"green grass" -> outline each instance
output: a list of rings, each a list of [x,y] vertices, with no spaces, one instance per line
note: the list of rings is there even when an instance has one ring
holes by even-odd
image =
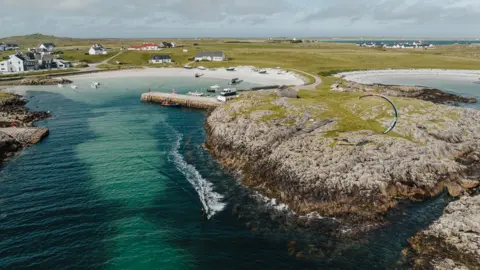
[[[2,92],[2,90],[0,90],[0,98],[6,98],[10,96],[12,95],[10,93]]]
[[[119,56],[109,61],[109,64],[114,64],[119,60],[122,64],[129,65],[144,65],[157,66],[159,65],[149,64],[149,62],[153,55],[166,54],[170,55],[174,63],[170,64],[171,67],[175,66],[177,67],[182,66],[189,62],[188,58],[195,56],[195,52],[190,50],[187,53],[183,52],[183,48],[169,48],[159,51],[125,51]]]
[[[117,51],[112,51],[110,52],[106,55],[88,55],[88,48],[80,50],[63,50],[61,51],[65,54],[59,56],[61,58],[68,61],[76,61],[88,63],[98,63],[103,61],[113,56],[119,52]]]

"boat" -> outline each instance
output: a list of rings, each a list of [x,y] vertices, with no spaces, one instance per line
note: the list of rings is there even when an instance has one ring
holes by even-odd
[[[56,85],[60,88],[63,88],[63,84],[58,84]]]
[[[195,77],[197,78],[202,76],[205,74],[201,73],[195,73]]]
[[[225,90],[224,88],[220,94],[222,96],[232,96],[236,95],[236,89],[234,88],[225,88]]]
[[[229,85],[233,85],[241,83],[243,80],[239,80],[239,78],[234,78],[230,81],[232,82],[229,82]]]
[[[75,85],[71,85],[72,90],[73,89],[76,89],[78,87]]]
[[[196,96],[204,96],[204,93],[202,93],[195,91],[197,92],[190,92],[192,91],[188,92],[189,95]]]
[[[192,69],[192,67],[187,65],[185,65],[184,68],[187,69]]]
[[[206,68],[202,66],[199,66],[198,69],[202,70],[206,70]]]
[[[215,92],[220,89],[220,86],[218,85],[212,85],[214,86],[209,86],[211,87],[207,89],[207,92]]]
[[[165,101],[160,104],[161,106],[172,107],[180,107],[180,104],[178,103],[166,101]]]
[[[268,72],[264,69],[263,69],[258,72],[261,74],[265,74]]]
[[[230,67],[225,69],[228,71],[233,71],[236,69],[234,67]]]

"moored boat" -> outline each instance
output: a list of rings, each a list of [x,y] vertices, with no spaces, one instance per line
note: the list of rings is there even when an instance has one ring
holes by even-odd
[[[201,73],[195,73],[195,77],[197,78],[202,76],[205,74]]]
[[[233,67],[229,67],[225,69],[228,71],[233,71],[236,69]]]
[[[234,78],[230,81],[232,82],[229,82],[229,85],[233,85],[241,83],[243,80],[241,80],[238,78]]]
[[[159,104],[162,106],[169,107],[180,107],[180,104],[179,103],[171,102],[167,100],[168,101],[165,101]]]
[[[192,67],[187,65],[185,65],[184,68],[187,69],[192,69]]]
[[[201,70],[205,70],[206,68],[202,66],[198,66],[200,67],[196,67]]]
[[[232,96],[236,95],[236,89],[234,88],[225,88],[225,90],[224,88],[220,94],[222,96]]]
[[[268,72],[264,69],[263,69],[258,72],[261,74],[265,74]]]
[[[71,85],[72,90],[73,89],[76,89],[78,87],[75,85]]]
[[[220,86],[218,85],[212,85],[214,86],[210,86],[207,90],[207,92],[215,92],[220,89]]]
[[[60,88],[63,88],[63,84],[58,84],[56,85]]]

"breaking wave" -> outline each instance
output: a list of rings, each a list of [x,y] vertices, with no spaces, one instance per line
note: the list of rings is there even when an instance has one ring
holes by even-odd
[[[206,210],[208,219],[209,219],[214,215],[224,209],[226,204],[222,202],[223,196],[220,194],[213,191],[213,184],[204,179],[201,175],[196,169],[193,165],[187,163],[179,151],[180,147],[180,143],[183,137],[183,136],[172,128],[176,136],[176,140],[170,154],[176,167],[186,178],[190,184],[194,187],[205,210]]]

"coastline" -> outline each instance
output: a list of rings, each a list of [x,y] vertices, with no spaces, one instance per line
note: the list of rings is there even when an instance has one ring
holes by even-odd
[[[43,112],[31,111],[25,106],[27,102],[23,96],[15,94],[9,94],[8,96],[0,98],[0,164],[25,148],[40,141],[50,133],[48,128],[35,127],[34,123],[51,117],[49,112]]]
[[[348,81],[353,81],[358,83],[369,84],[375,83],[375,79],[381,76],[391,76],[400,77],[404,76],[410,78],[425,78],[441,77],[442,79],[455,80],[476,81],[480,80],[480,70],[465,70],[443,69],[387,69],[383,70],[368,70],[358,71],[344,72],[338,73],[332,76],[339,78],[342,78]]]
[[[207,70],[176,68],[149,68],[126,70],[117,70],[113,71],[65,76],[64,78],[71,80],[80,79],[126,78],[137,77],[189,77],[194,78],[195,73],[203,73],[204,75],[197,79],[201,80],[202,77],[206,78],[230,80],[233,78],[237,78],[252,83],[263,85],[275,84],[284,85],[302,85],[306,83],[304,78],[299,74],[293,72],[289,72],[284,74],[277,74],[278,70],[276,69],[266,69],[268,74],[261,74],[253,71],[253,67],[243,66],[237,67],[235,71],[226,71],[225,69]]]

